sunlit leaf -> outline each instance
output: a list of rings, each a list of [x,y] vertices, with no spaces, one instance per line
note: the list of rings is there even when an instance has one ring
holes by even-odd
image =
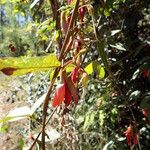
[[[89,76],[90,75],[93,74],[95,72],[98,76],[100,79],[104,78],[105,74],[105,70],[104,69],[99,63],[100,62],[95,61],[91,63],[85,67],[85,70]]]
[[[110,44],[110,46],[119,50],[126,51],[126,50],[121,43],[118,43],[115,45]]]
[[[32,4],[30,5],[30,9],[31,9],[40,1],[38,0],[34,0]]]
[[[51,54],[52,55],[37,57],[24,57],[12,58],[14,57],[6,58],[1,58],[0,61],[0,69],[4,74],[9,75],[22,75],[27,73],[39,71],[43,71],[50,70],[52,68],[54,68],[60,65],[60,63],[57,59],[55,55]]]
[[[35,102],[31,108],[30,115],[34,115],[33,114],[37,109],[37,108],[41,107],[40,106],[44,101],[46,97],[46,94],[43,95]]]
[[[65,68],[67,73],[71,72],[75,67],[75,65],[74,64],[70,64]]]
[[[113,36],[121,31],[122,30],[117,29],[119,30],[112,30],[111,32],[111,36]]]
[[[30,115],[30,108],[28,106],[24,106],[22,107],[16,108],[10,111],[7,116],[0,120],[0,123],[8,122],[9,121],[10,122],[15,121],[19,121],[17,120],[28,118]]]
[[[90,64],[86,66],[85,71],[88,73],[86,74],[90,74],[89,75],[93,73],[93,66],[91,62]]]

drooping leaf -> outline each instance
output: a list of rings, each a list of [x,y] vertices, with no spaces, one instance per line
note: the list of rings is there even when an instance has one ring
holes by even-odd
[[[121,31],[122,30],[116,29],[118,30],[112,30],[111,32],[111,36],[113,36]]]
[[[16,108],[10,111],[7,116],[0,120],[0,123],[8,122],[9,120],[9,122],[16,121],[22,119],[28,118],[30,115],[30,108],[28,106],[24,106],[22,107]]]
[[[7,117],[13,117],[11,118],[15,117],[15,118],[8,121],[15,121],[26,118],[30,116],[30,108],[28,106],[24,106],[22,107],[16,108],[12,110],[8,113]]]
[[[39,71],[43,71],[50,70],[52,68],[56,67],[60,65],[60,63],[54,54],[50,54],[52,55],[37,57],[24,57],[12,58],[14,57],[6,58],[1,58],[0,61],[0,71],[7,75],[22,75],[27,73]]]
[[[110,46],[119,50],[126,51],[126,50],[121,43],[118,43],[114,45],[110,44]]]
[[[30,115],[34,115],[33,114],[37,109],[37,107],[38,109],[43,102],[44,102],[46,95],[45,93],[44,95],[43,95],[35,102],[31,108]]]
[[[146,98],[145,96],[140,105],[141,108],[145,109],[146,108],[150,110],[150,96],[146,96]]]

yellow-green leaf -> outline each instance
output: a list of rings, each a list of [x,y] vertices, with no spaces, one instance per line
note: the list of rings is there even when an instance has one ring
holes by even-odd
[[[52,68],[58,67],[60,64],[60,63],[54,54],[51,54],[47,56],[35,57],[24,57],[12,58],[14,57],[6,58],[1,58],[0,61],[0,71],[7,75],[22,75],[27,73],[39,71],[43,71],[50,70]]]
[[[93,62],[86,66],[85,69],[85,70],[89,76],[90,75],[93,74],[94,71],[98,76],[100,79],[104,78],[105,74],[105,70],[104,69],[99,63],[100,62],[94,61]]]
[[[90,74],[89,75],[93,73],[93,66],[91,62],[90,64],[86,66],[85,71],[88,73],[86,74]]]

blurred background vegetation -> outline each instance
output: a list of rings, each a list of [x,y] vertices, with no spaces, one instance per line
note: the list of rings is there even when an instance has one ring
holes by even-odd
[[[150,148],[150,92],[150,0],[84,0],[85,4],[90,4],[93,6],[98,33],[104,37],[104,43],[102,46],[107,54],[111,72],[114,78],[112,79],[107,71],[103,79],[97,79],[94,72],[90,77],[86,93],[79,102],[77,108],[70,107],[67,114],[63,117],[58,111],[50,122],[48,127],[58,130],[56,131],[62,135],[56,140],[49,140],[47,143],[47,149],[59,149],[108,150],[125,150],[129,149],[142,150],[149,150]],[[57,45],[58,33],[55,29],[55,22],[52,18],[52,11],[50,5],[50,1],[45,1],[41,4],[36,0],[1,0],[0,5],[0,57],[19,56],[41,56],[53,52],[57,53],[58,46]],[[20,77],[22,84],[19,88],[26,91],[26,102],[31,105],[46,92],[50,79],[50,72],[42,72],[37,74],[30,74]],[[91,16],[86,11],[83,26],[79,26],[79,31],[83,38],[89,40],[86,44],[87,52],[85,62],[87,64],[96,60],[103,65],[98,49],[94,40],[94,34]],[[41,117],[42,107],[39,107],[36,111],[34,117],[30,119],[30,126],[27,127],[27,131],[23,130],[18,133],[22,135],[22,144],[19,143],[20,149],[30,144],[28,135],[31,133],[38,134],[42,121]],[[134,126],[136,131],[139,135],[139,142],[133,147],[129,146],[124,133],[130,125]],[[67,4],[67,0],[58,0],[60,11],[72,9]],[[17,50],[13,51],[9,47],[11,43]],[[48,113],[49,115],[52,111],[52,107],[50,103]],[[79,91],[82,96],[82,87]],[[14,95],[18,93],[17,89]],[[149,112],[145,115],[145,111]],[[39,9],[39,4],[41,5]],[[40,145],[40,140],[38,144]]]

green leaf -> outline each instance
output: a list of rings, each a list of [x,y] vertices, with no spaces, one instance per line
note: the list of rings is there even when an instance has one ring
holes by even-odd
[[[116,30],[112,30],[111,32],[111,36],[113,36],[121,31],[122,30],[118,29]]]
[[[38,0],[34,0],[32,4],[30,5],[30,9],[31,9],[40,1]]]
[[[75,65],[74,64],[70,64],[66,67],[65,68],[67,73],[71,72],[75,67]]]
[[[89,76],[90,75],[93,74],[94,71],[98,76],[100,79],[104,78],[105,74],[105,70],[104,69],[99,63],[100,62],[94,61],[93,62],[86,66],[85,69],[85,70]]]
[[[122,51],[126,51],[126,50],[121,43],[118,43],[115,45],[110,44],[110,46],[117,49]]]
[[[58,67],[60,64],[60,63],[54,54],[50,54],[52,55],[37,57],[26,57],[10,58],[1,58],[0,61],[0,69],[4,74],[9,75],[22,75],[27,73],[39,71],[43,71],[50,70],[52,68]]]
[[[103,150],[107,150],[111,149],[111,148],[114,143],[113,141],[108,141],[110,142],[106,143],[103,149]]]
[[[93,66],[91,62],[90,64],[86,66],[85,71],[88,73],[86,74],[90,74],[89,75],[93,73]]]
[[[16,108],[12,110],[8,113],[7,118],[12,118],[8,121],[13,122],[11,121],[16,121],[22,119],[28,118],[30,115],[30,108],[27,106],[21,106],[23,107]]]
[[[10,122],[15,121],[26,118],[31,117],[37,109],[38,108],[39,108],[44,101],[46,96],[46,94],[43,95],[35,102],[31,108],[27,106],[23,106],[23,107],[16,108],[10,111],[7,116],[0,120],[0,123]]]
[[[91,113],[86,115],[85,120],[83,127],[84,130],[88,129],[93,123],[96,115],[96,113],[97,112],[93,111]]]
[[[141,108],[145,109],[146,108],[150,110],[150,96],[146,96],[146,98],[145,96],[140,105]]]
[[[104,122],[105,115],[104,114],[103,110],[100,110],[99,113],[99,123],[101,127],[103,126]]]
[[[110,67],[107,60],[107,55],[105,51],[104,52],[105,42],[104,40],[102,41],[98,41],[97,44],[97,48],[100,56],[104,65],[105,69],[109,72],[110,72]]]

